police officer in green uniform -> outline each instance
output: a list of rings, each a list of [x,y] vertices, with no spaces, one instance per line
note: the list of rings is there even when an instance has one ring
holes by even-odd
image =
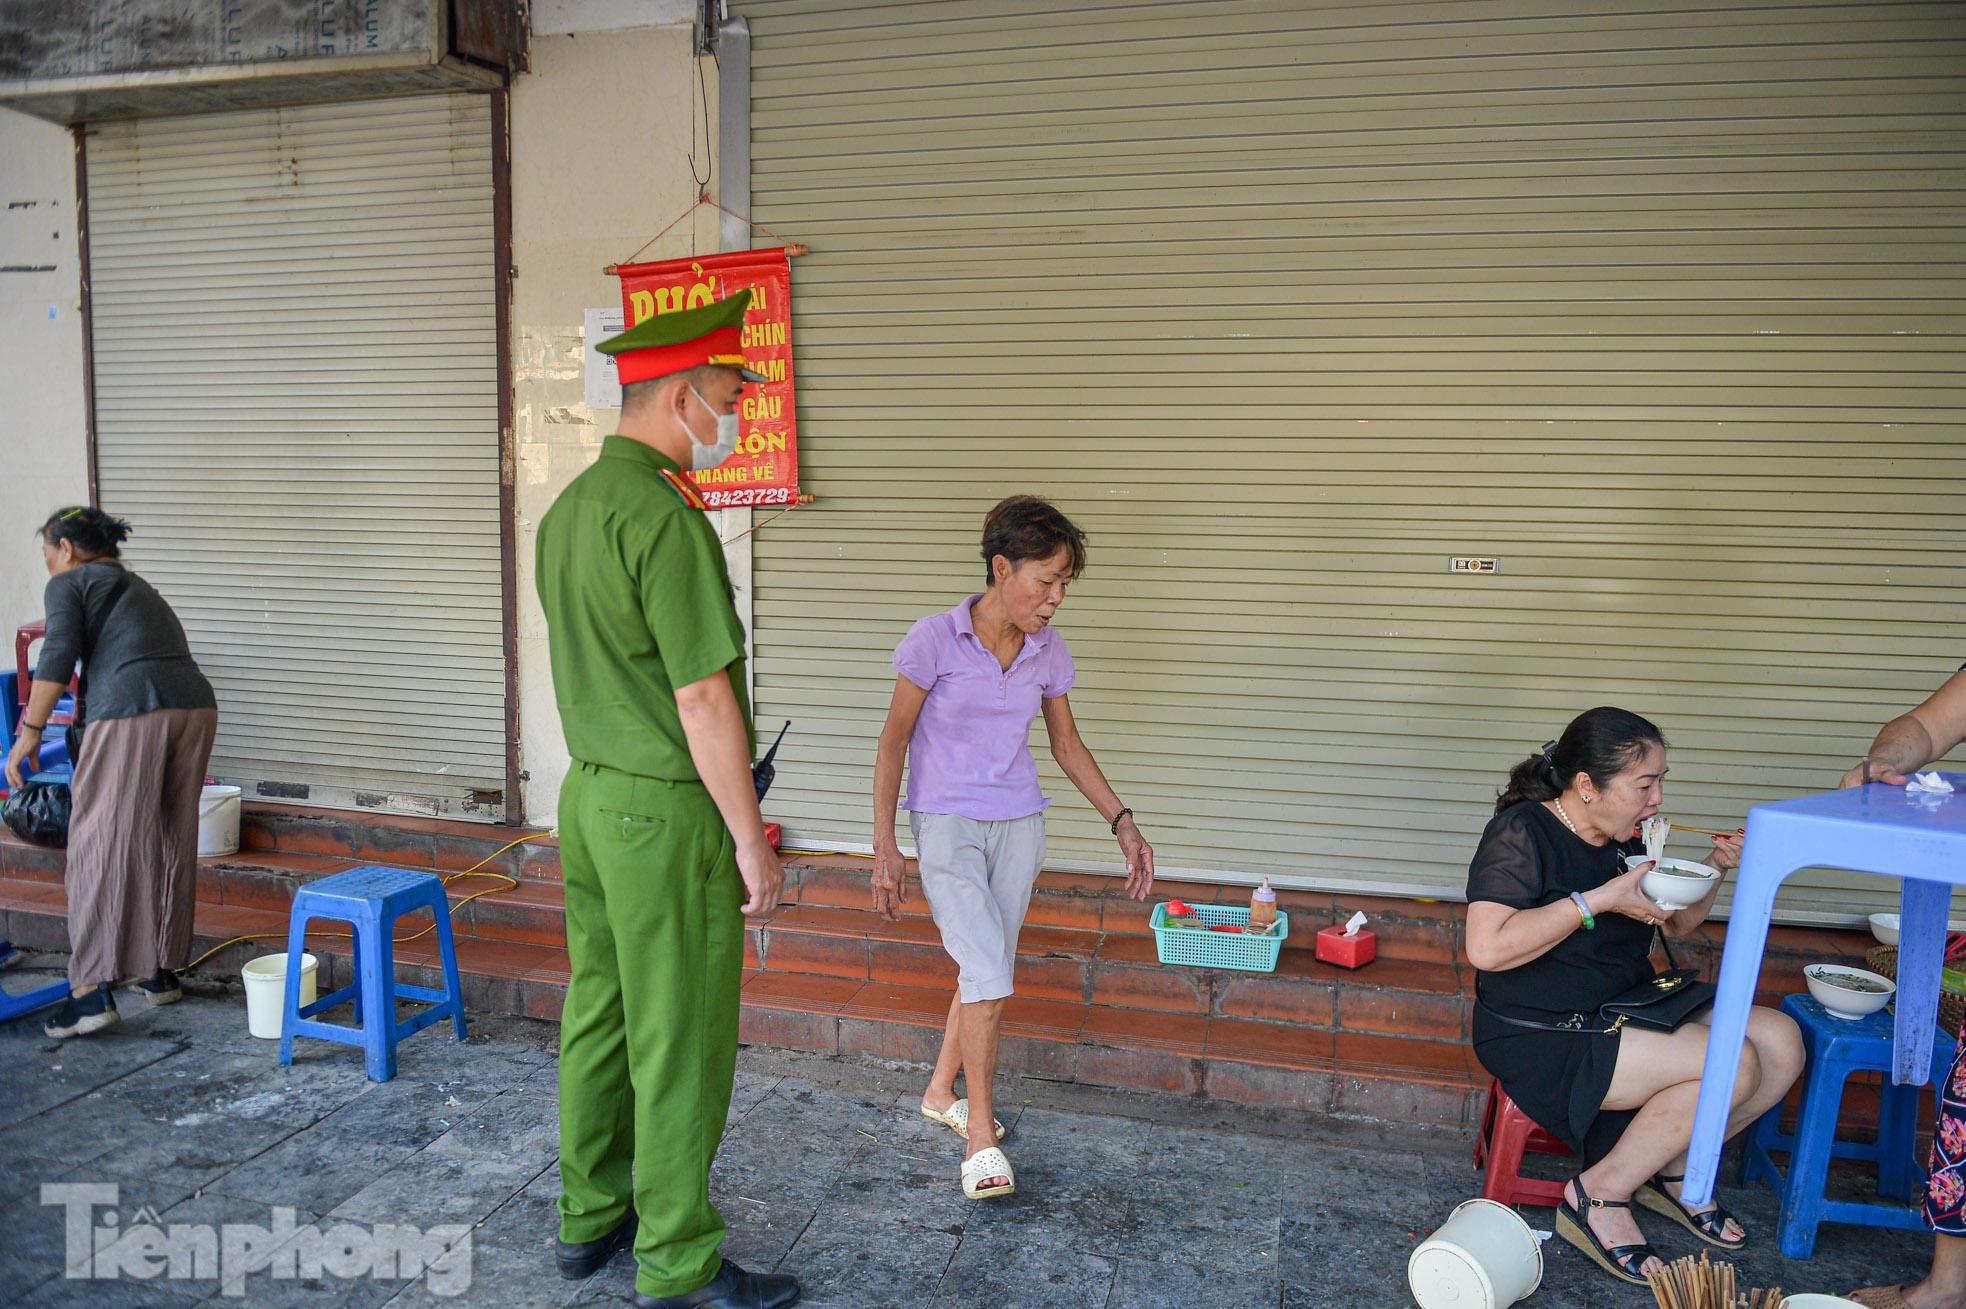
[[[638,1266],[634,1304],[672,1309],[780,1309],[799,1298],[793,1278],[747,1272],[717,1253],[726,1225],[708,1197],[707,1178],[729,1108],[737,1043],[744,918],[773,908],[784,873],[765,836],[750,769],[752,748],[743,638],[720,545],[682,468],[716,467],[736,442],[736,404],[746,382],[764,380],[744,369],[739,333],[749,291],[697,309],[660,314],[595,347],[615,357],[624,390],[618,433],[605,439],[597,462],[573,481],[540,522],[536,577],[548,625],[554,690],[573,763],[559,800],[570,976],[562,1018],[559,1269],[569,1278],[586,1278],[631,1243]]]

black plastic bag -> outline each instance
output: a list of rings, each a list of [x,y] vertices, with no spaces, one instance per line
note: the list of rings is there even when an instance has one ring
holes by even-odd
[[[10,793],[0,814],[9,828],[21,839],[39,845],[64,848],[67,843],[71,809],[71,791],[66,783],[28,781]]]

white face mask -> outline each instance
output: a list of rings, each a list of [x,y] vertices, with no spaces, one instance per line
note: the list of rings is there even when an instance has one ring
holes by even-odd
[[[691,471],[704,471],[721,465],[733,453],[738,439],[739,415],[734,413],[717,414],[717,435],[714,444],[705,444],[697,440],[686,420],[684,424],[691,441]],[[715,413],[714,409],[692,385],[689,390],[706,410]]]

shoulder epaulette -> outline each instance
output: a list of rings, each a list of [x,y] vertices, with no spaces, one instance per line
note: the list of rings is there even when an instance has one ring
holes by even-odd
[[[708,506],[696,489],[689,481],[678,473],[664,468],[658,470],[661,475],[687,506],[699,510],[707,510]]]

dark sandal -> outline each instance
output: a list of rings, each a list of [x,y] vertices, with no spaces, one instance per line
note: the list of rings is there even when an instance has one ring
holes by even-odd
[[[1615,1278],[1633,1285],[1648,1285],[1648,1279],[1635,1271],[1649,1259],[1662,1257],[1647,1243],[1612,1247],[1605,1246],[1590,1228],[1581,1208],[1572,1203],[1567,1193],[1560,1200],[1556,1214],[1557,1233]],[[1584,1191],[1580,1176],[1571,1181],[1583,1205],[1593,1208],[1629,1209],[1631,1203],[1595,1200]]]
[[[1645,1208],[1674,1220],[1700,1239],[1719,1248],[1733,1251],[1742,1248],[1746,1242],[1746,1228],[1736,1217],[1720,1206],[1704,1212],[1694,1212],[1664,1188],[1667,1184],[1684,1182],[1684,1175],[1657,1174],[1640,1188],[1636,1198]],[[1730,1220],[1740,1226],[1743,1234],[1739,1240],[1730,1240],[1721,1235]]]

